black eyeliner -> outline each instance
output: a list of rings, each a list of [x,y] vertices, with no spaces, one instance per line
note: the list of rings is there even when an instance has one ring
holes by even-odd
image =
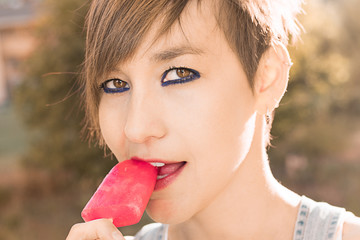
[[[129,87],[125,88],[121,88],[117,89],[117,88],[114,89],[106,87],[106,84],[111,81],[117,80],[121,80],[120,79],[114,78],[110,79],[109,79],[100,84],[99,89],[104,89],[102,90],[106,93],[112,94],[117,93],[121,93],[129,90],[131,88]]]
[[[163,87],[175,84],[181,84],[189,82],[197,79],[200,78],[200,73],[197,71],[196,70],[184,67],[171,67],[163,73],[161,80],[161,86],[163,86]],[[165,78],[170,71],[174,70],[178,70],[179,69],[184,69],[189,71],[193,74],[190,76],[173,80],[169,80],[165,82],[164,81]]]

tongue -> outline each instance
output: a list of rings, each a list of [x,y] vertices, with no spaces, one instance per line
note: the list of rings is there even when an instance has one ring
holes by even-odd
[[[175,172],[185,164],[185,162],[181,162],[177,163],[167,164],[163,166],[158,168],[159,169],[158,171],[158,175],[167,175]]]

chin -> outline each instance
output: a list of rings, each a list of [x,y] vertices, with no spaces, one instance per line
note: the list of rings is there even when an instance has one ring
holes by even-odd
[[[148,215],[153,221],[166,224],[179,224],[187,220],[192,216],[187,216],[188,210],[183,212],[183,208],[180,207],[173,203],[171,203],[159,200],[151,200],[148,205],[146,211]]]

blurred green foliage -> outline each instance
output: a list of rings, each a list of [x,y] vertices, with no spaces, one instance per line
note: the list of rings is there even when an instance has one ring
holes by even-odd
[[[54,179],[58,175],[66,173],[69,181],[73,182],[85,177],[96,179],[103,175],[115,162],[103,159],[103,151],[81,140],[81,125],[84,115],[83,107],[81,105],[81,90],[77,82],[78,75],[84,56],[84,32],[83,27],[85,15],[88,7],[85,0],[64,0],[60,1],[46,0],[41,5],[42,16],[34,30],[39,45],[24,65],[25,69],[24,80],[15,93],[15,103],[18,111],[28,128],[32,131],[29,150],[23,157],[24,164],[28,167],[32,167],[46,169],[54,174]],[[65,186],[69,183],[64,182]]]
[[[359,146],[353,146],[356,138],[360,132],[360,86],[359,82],[360,56],[358,48],[360,26],[356,12],[349,9],[360,9],[360,2],[351,0],[347,2],[323,1],[309,1],[305,8],[306,14],[300,17],[300,22],[304,25],[305,32],[302,36],[302,42],[290,48],[290,54],[294,62],[287,91],[276,112],[272,131],[273,139],[272,143],[274,147],[270,151],[270,160],[274,173],[284,184],[292,187],[292,188],[319,200],[329,201],[335,204],[346,205],[346,198],[353,194],[352,198],[360,198],[360,183],[359,172],[353,171],[360,168],[360,161]],[[328,193],[324,193],[314,189],[323,189],[330,184],[339,191],[335,197]],[[360,213],[360,207],[358,203],[345,206]],[[354,192],[346,193],[345,187],[352,185]]]

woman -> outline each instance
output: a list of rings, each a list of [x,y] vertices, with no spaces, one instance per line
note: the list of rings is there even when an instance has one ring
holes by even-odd
[[[271,124],[271,114],[278,105],[286,89],[291,63],[286,46],[290,34],[294,39],[299,32],[295,17],[300,10],[299,2],[286,0],[260,1],[218,1],[167,1],[94,0],[87,17],[87,44],[84,77],[88,127],[93,135],[108,146],[119,162],[133,158],[165,164],[166,174],[157,182],[147,208],[148,215],[159,224],[149,225],[137,234],[136,239],[330,239],[359,239],[360,220],[342,209],[314,202],[287,189],[278,183],[271,173],[266,152]],[[120,232],[113,226],[111,220],[104,219],[75,225],[71,230],[67,239],[124,239]]]

